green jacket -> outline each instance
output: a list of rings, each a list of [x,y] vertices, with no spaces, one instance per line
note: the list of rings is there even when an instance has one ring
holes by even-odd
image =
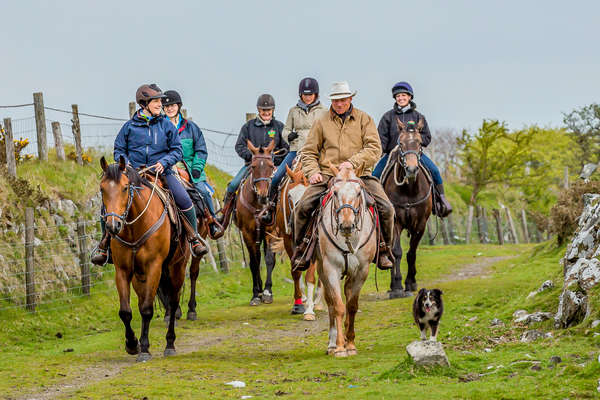
[[[201,129],[193,122],[185,119],[180,115],[180,120],[177,129],[181,143],[183,152],[183,161],[187,170],[190,174],[193,183],[207,180],[205,169],[208,154],[206,144]]]

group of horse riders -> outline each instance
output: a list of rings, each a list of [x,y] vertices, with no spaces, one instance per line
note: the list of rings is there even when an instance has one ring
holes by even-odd
[[[156,84],[143,85],[136,91],[136,101],[140,107],[119,131],[114,144],[114,159],[124,158],[127,164],[135,168],[150,168],[157,176],[161,175],[165,185],[171,192],[176,205],[185,217],[191,251],[194,256],[200,257],[208,251],[197,231],[197,212],[189,195],[172,168],[178,164],[188,171],[193,184],[211,215],[209,227],[211,237],[219,238],[228,224],[235,204],[236,193],[247,174],[252,155],[247,144],[249,140],[256,147],[266,147],[274,140],[274,163],[277,167],[271,181],[268,209],[261,217],[265,225],[272,222],[280,183],[296,157],[301,159],[303,172],[310,184],[294,210],[293,227],[295,248],[291,267],[303,270],[309,266],[301,259],[308,244],[306,238],[310,219],[333,176],[330,165],[362,171],[360,178],[366,190],[373,198],[379,213],[382,240],[379,246],[378,268],[392,269],[391,245],[393,237],[394,209],[383,189],[379,179],[398,140],[399,130],[396,119],[413,130],[420,119],[424,124],[420,132],[424,148],[431,142],[431,135],[424,116],[417,111],[412,86],[406,82],[396,83],[391,90],[395,102],[392,109],[383,115],[377,128],[369,115],[353,106],[352,101],[356,94],[345,81],[333,83],[329,97],[332,106],[328,109],[320,102],[318,82],[311,77],[300,80],[298,103],[290,109],[285,125],[274,118],[275,100],[270,94],[262,94],[257,101],[257,117],[245,123],[240,130],[235,150],[244,161],[244,165],[228,185],[221,214],[216,216],[211,197],[212,190],[206,181],[205,167],[208,154],[201,129],[192,121],[185,119],[181,112],[182,98],[174,89],[163,92]],[[453,210],[444,195],[443,182],[438,168],[425,154],[421,154],[420,161],[431,175],[436,190],[435,209],[440,218],[446,216]],[[90,259],[94,264],[103,265],[110,259],[110,237],[101,218],[102,238]]]

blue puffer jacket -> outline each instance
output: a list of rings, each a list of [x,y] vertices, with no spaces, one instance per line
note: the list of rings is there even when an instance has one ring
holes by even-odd
[[[140,111],[137,111],[131,119],[123,125],[115,140],[114,147],[114,158],[117,162],[120,156],[124,157],[126,161],[136,168],[153,165],[160,162],[166,170],[162,173],[168,175],[172,173],[171,167],[182,159],[182,148],[179,136],[175,126],[167,119],[163,116],[154,117],[148,121],[140,115]]]

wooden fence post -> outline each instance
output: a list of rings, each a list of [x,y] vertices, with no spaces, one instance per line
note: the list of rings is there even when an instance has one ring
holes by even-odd
[[[79,248],[79,262],[81,273],[81,283],[82,291],[84,295],[90,295],[90,265],[88,259],[86,233],[85,226],[85,222],[80,216],[77,220],[77,232]]]
[[[128,107],[129,105],[129,117],[132,118],[136,111],[136,102],[129,102]]]
[[[83,165],[83,158],[82,160],[83,151],[81,141],[81,134],[79,117],[78,112],[78,104],[72,104],[72,130],[74,137],[75,141],[76,153],[76,160],[79,165]]]
[[[480,217],[482,221],[483,235],[484,242],[482,243],[490,243],[490,238],[488,226],[487,215],[485,208],[482,205],[480,208],[481,213]]]
[[[504,242],[503,231],[501,217],[500,212],[498,209],[494,209],[493,212],[494,217],[496,222],[496,227],[498,238],[498,244],[503,246]]]
[[[36,298],[34,266],[34,239],[35,241],[34,232],[34,209],[28,206],[25,210],[25,247],[26,253],[25,257],[26,265],[26,306],[27,310],[34,312],[36,307]]]
[[[4,121],[5,152],[6,156],[6,164],[9,176],[16,177],[16,163],[12,127],[12,123],[11,118],[5,118]]]
[[[53,133],[56,152],[58,160],[63,161],[65,160],[65,154],[63,145],[62,134],[61,130],[60,123],[56,121],[52,122],[52,129]]]
[[[37,136],[38,157],[40,160],[47,161],[48,157],[47,141],[46,136],[46,123],[43,96],[44,95],[40,92],[33,94]]]
[[[448,245],[451,244],[448,233],[446,220],[447,219],[443,218],[441,220],[441,230],[443,242],[444,245]]]
[[[435,243],[435,236],[432,228],[432,224],[431,219],[429,219],[427,220],[426,229],[428,237],[429,245],[434,245]]]
[[[508,207],[505,208],[510,231],[512,237],[512,241],[514,244],[518,244],[519,242],[515,227],[513,221],[510,211]]]
[[[530,243],[530,239],[527,224],[527,222],[525,210],[521,210],[521,221],[523,233],[523,238],[525,243]]]
[[[246,113],[246,121],[249,121],[256,118],[257,114],[255,113]]]
[[[470,243],[470,239],[472,227],[472,223],[474,210],[474,206],[473,205],[469,205],[468,210],[468,214],[466,226],[465,243],[468,244]]]
[[[223,235],[222,237],[216,240],[219,259],[220,270],[224,273],[229,273],[229,261],[227,257],[225,243]],[[220,207],[218,199],[213,199],[216,204],[217,211]]]
[[[565,166],[564,171],[564,180],[563,185],[564,189],[568,189],[569,187],[569,171],[568,166]]]
[[[182,108],[181,111],[181,115],[182,113],[183,118],[187,120],[188,118],[188,114],[187,109]]]
[[[453,218],[452,214],[450,214],[444,219],[447,223],[449,238],[450,236],[450,241],[452,244],[456,243],[457,234],[456,233],[455,227],[453,222]]]

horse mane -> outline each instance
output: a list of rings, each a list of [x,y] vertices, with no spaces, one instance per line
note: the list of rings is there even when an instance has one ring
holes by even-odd
[[[144,185],[150,187],[151,187],[150,183],[145,179],[140,176],[135,169],[130,166],[126,166],[125,174],[129,180],[133,185],[138,186]],[[114,163],[109,165],[104,173],[104,177],[109,180],[113,181],[117,183],[120,181],[122,172],[118,163]]]
[[[340,170],[339,177],[344,180],[352,179],[354,174],[354,170],[351,168],[343,168]]]

